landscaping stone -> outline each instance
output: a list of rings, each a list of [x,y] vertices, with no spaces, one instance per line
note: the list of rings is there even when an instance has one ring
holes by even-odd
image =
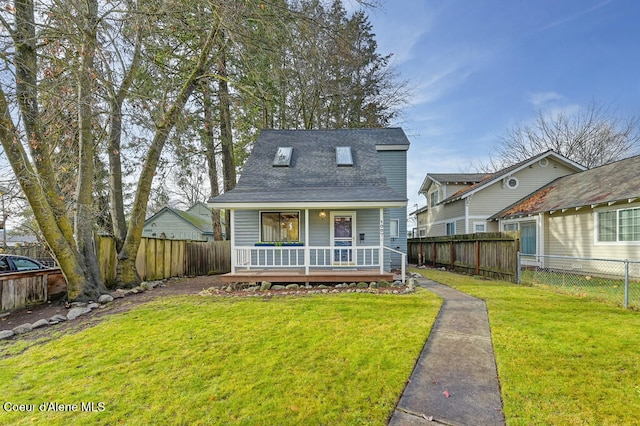
[[[117,289],[116,291],[111,294],[114,299],[124,298],[126,294],[126,291],[122,289]]]
[[[48,320],[50,324],[56,324],[60,322],[67,321],[67,317],[63,315],[59,314],[57,314],[53,316]]]
[[[287,290],[294,289],[298,289],[299,287],[299,285],[297,284],[290,284],[285,287]]]
[[[47,326],[49,325],[49,321],[46,319],[40,319],[32,324],[32,328],[34,329],[42,327]]]
[[[73,302],[69,305],[73,308],[80,307],[86,307],[88,304],[85,302]]]
[[[91,304],[87,305],[87,308],[91,310],[91,309],[95,309],[100,307],[101,306],[97,303],[89,303]]]
[[[114,297],[108,294],[104,294],[100,296],[98,300],[99,303],[104,304],[112,302],[114,299]]]
[[[393,282],[393,286],[395,287],[399,287],[403,286],[402,281],[400,280],[396,280]]]
[[[67,319],[69,320],[73,320],[80,316],[90,312],[92,310],[86,307],[78,307],[76,308],[71,308],[67,314]]]
[[[20,325],[13,328],[12,331],[16,334],[21,334],[25,333],[30,332],[33,328],[32,324],[28,323],[26,323],[21,325]]]
[[[285,286],[281,285],[275,285],[270,288],[273,290],[281,290],[285,289]]]
[[[272,285],[271,283],[267,281],[263,281],[261,284],[260,290],[262,291],[266,291],[270,290]]]
[[[0,332],[0,340],[7,339],[11,337],[15,334],[12,330],[3,330],[1,331]]]

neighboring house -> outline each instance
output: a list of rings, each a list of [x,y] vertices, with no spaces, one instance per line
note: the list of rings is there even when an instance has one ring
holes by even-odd
[[[298,130],[263,130],[255,144],[235,189],[209,200],[209,207],[224,209],[228,212],[231,226],[232,273],[224,279],[237,282],[241,277],[258,281],[269,272],[282,272],[280,276],[269,281],[331,281],[353,279],[364,279],[370,273],[371,281],[391,277],[390,268],[402,267],[406,251],[406,188],[408,139],[401,128],[372,129]]]
[[[490,219],[499,224],[501,230],[518,229],[522,231],[521,238],[527,241],[522,250],[524,254],[556,255],[593,258],[640,259],[640,186],[638,179],[640,172],[640,155],[557,179],[491,217]]]
[[[481,232],[495,232],[499,230],[498,222],[488,220],[498,212],[557,178],[585,170],[584,167],[553,151],[548,151],[492,174],[427,174],[419,192],[427,198],[427,206],[417,212],[418,237],[426,237],[465,234]],[[520,229],[524,235],[528,232],[527,225],[523,223]]]
[[[162,238],[180,240],[209,241],[213,241],[213,229],[212,224],[211,211],[208,206],[200,201],[185,211],[169,207],[165,207],[152,216],[145,220],[142,237],[151,238]]]

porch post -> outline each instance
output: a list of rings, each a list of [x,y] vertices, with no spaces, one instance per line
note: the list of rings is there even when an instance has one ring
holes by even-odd
[[[305,271],[305,275],[309,275],[310,269],[310,257],[309,224],[309,217],[310,217],[308,207],[305,210],[305,238],[304,255]]]
[[[235,275],[236,269],[236,262],[237,264],[235,245],[235,210],[230,208],[229,213],[230,227],[230,231],[231,235],[229,237],[230,241],[231,253],[231,273]]]
[[[379,240],[380,248],[380,252],[379,256],[380,262],[380,274],[384,274],[384,209],[380,207],[379,212],[379,222],[380,236]]]

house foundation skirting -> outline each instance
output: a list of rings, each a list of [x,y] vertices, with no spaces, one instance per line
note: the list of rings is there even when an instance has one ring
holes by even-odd
[[[234,273],[230,273],[222,275],[222,282],[260,282],[264,281],[288,283],[338,283],[383,281],[393,281],[394,275],[389,272],[380,273],[380,269],[358,269],[336,270],[315,270],[305,274],[304,269],[252,269],[250,270],[238,270]]]

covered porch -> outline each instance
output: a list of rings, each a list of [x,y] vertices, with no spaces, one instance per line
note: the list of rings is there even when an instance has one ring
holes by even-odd
[[[280,213],[280,219],[274,227],[283,229],[282,236],[292,236],[289,241],[248,243],[237,236],[244,234],[238,231],[237,225],[247,222],[247,215],[254,218],[248,222],[261,222],[261,237],[268,233],[266,217],[272,214],[259,210],[230,209],[231,228],[231,272],[223,276],[225,282],[245,281],[299,282],[393,281],[394,274],[390,272],[391,256],[397,257],[396,265],[401,271],[401,281],[405,281],[406,254],[385,245],[385,209],[378,207],[346,211],[335,205],[327,209],[310,208],[306,206],[296,210],[289,210],[285,213]],[[360,220],[356,226],[356,214]],[[239,219],[241,214],[245,219]]]

